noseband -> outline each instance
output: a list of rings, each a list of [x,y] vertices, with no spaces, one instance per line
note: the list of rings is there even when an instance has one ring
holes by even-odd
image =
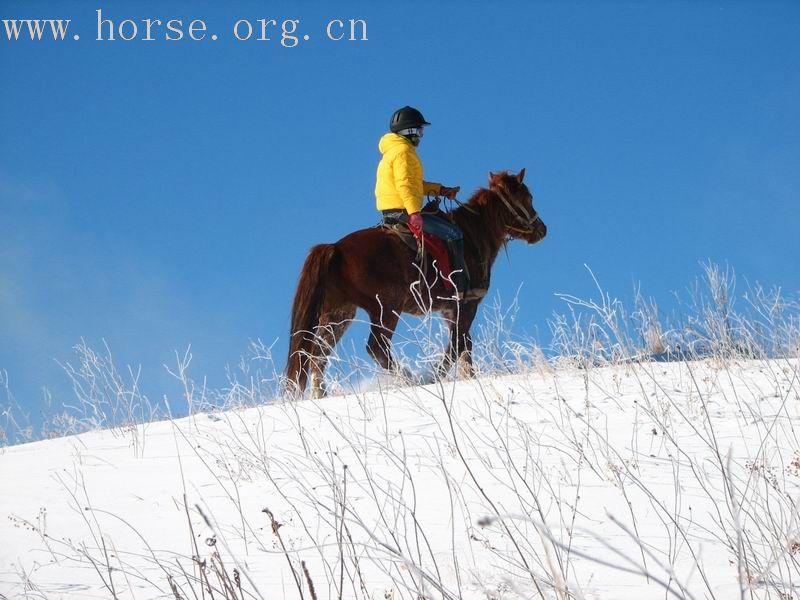
[[[516,223],[520,223],[523,228],[513,227],[508,228],[526,235],[535,233],[533,228],[536,223],[542,221],[536,210],[532,208],[533,212],[533,216],[529,216],[526,212],[513,204],[503,190],[499,188],[493,188],[493,190],[508,209],[514,218]]]

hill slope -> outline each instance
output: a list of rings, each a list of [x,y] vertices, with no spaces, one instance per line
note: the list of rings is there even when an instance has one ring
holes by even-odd
[[[603,598],[738,598],[742,583],[749,597],[800,598],[800,537],[797,514],[800,491],[800,386],[796,361],[748,362],[617,365],[589,370],[544,368],[521,375],[387,390],[315,401],[284,403],[45,441],[3,449],[0,455],[0,595],[10,598],[211,598],[262,598]]]

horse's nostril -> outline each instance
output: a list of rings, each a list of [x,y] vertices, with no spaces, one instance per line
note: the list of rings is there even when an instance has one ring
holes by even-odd
[[[533,244],[537,243],[546,237],[547,233],[547,229],[546,225],[542,222],[540,222],[533,233],[532,237],[528,242]]]

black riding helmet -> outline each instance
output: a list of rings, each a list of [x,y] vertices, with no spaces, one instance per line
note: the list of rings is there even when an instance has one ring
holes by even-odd
[[[406,106],[395,111],[390,120],[390,131],[397,134],[399,131],[414,127],[420,127],[430,125],[425,119],[420,111],[410,106]]]

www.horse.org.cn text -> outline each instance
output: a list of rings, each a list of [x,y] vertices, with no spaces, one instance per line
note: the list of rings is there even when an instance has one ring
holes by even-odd
[[[326,20],[324,25],[304,30],[300,19],[282,19],[274,18],[238,19],[230,25],[213,31],[203,19],[192,19],[120,18],[96,9],[96,24],[93,41],[103,42],[162,41],[170,42],[187,41],[216,41],[224,37],[241,42],[270,42],[286,48],[292,48],[314,39],[338,42],[359,42],[368,41],[367,23],[365,19],[351,18],[335,18]],[[4,38],[9,42],[80,41],[83,30],[72,19],[2,19]]]

